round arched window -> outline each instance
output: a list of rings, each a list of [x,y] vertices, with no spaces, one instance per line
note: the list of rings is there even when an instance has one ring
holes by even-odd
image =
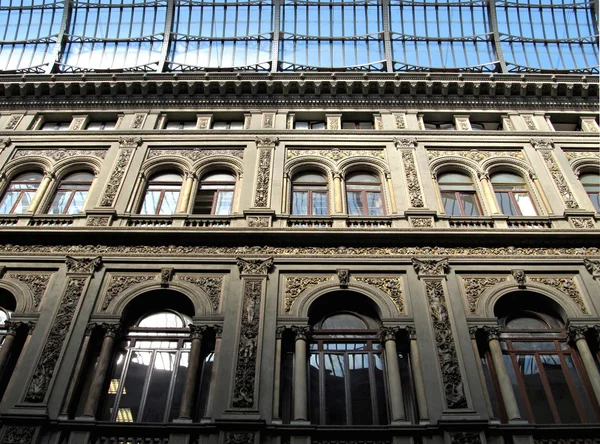
[[[292,215],[305,215],[324,216],[328,214],[328,203],[327,180],[321,173],[310,171],[303,171],[293,176],[292,183]]]
[[[140,214],[147,215],[167,215],[175,213],[182,182],[182,177],[179,173],[173,172],[162,172],[151,177],[149,181],[140,211]]]
[[[481,215],[481,208],[471,178],[465,174],[457,172],[447,172],[439,175],[437,180],[446,215],[459,216],[477,216]]]
[[[346,178],[346,188],[348,211],[348,215],[376,216],[384,214],[384,210],[381,189],[381,184],[379,178],[372,173],[361,171],[349,173]]]
[[[491,180],[497,201],[501,211],[504,215],[521,216],[537,216],[537,211],[531,199],[525,180],[519,175],[509,172],[499,172],[491,175]]]
[[[42,173],[36,172],[27,172],[16,177],[12,180],[0,203],[0,214],[16,214],[25,213],[30,205],[43,177]]]
[[[205,174],[201,179],[194,203],[193,214],[200,214],[227,215],[231,214],[236,180],[235,176],[231,173],[227,171],[215,171]]]
[[[86,200],[92,183],[94,179],[94,175],[89,172],[76,172],[66,176],[61,180],[56,192],[53,200],[48,211],[49,214],[78,214],[82,212]]]

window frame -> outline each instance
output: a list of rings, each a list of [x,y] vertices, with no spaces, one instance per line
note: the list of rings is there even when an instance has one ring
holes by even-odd
[[[291,182],[291,202],[290,206],[291,210],[291,215],[296,216],[320,216],[324,217],[330,215],[329,202],[329,186],[326,176],[319,171],[305,170],[307,171],[300,171],[293,176]],[[306,214],[296,213],[295,201],[294,197],[296,192],[308,193]],[[313,194],[324,194],[326,214],[313,214]],[[294,177],[307,172],[313,172],[323,177],[324,181],[322,182],[305,182],[297,183]],[[296,188],[308,188],[306,189],[296,190]]]
[[[579,175],[579,179],[580,183],[589,199],[596,213],[600,213],[600,173],[593,171],[582,171]],[[590,185],[583,182],[581,176],[585,176],[588,175],[594,176],[599,180],[595,190],[590,190],[588,189],[595,185]],[[597,207],[595,202],[599,202]],[[591,197],[595,195],[595,198]]]
[[[438,174],[436,180],[439,192],[442,199],[442,205],[444,209],[444,213],[449,216],[464,217],[478,217],[483,215],[483,209],[476,189],[473,181],[470,175],[457,171],[445,171]],[[444,200],[444,193],[453,193],[458,204],[460,214],[448,214]],[[469,183],[460,183],[456,182],[447,184],[439,182],[440,177],[446,174],[454,174],[452,173],[463,175],[469,179]],[[465,209],[463,199],[463,195],[473,196],[478,213],[477,215],[467,215]],[[457,185],[461,185],[463,186],[468,185],[472,187],[472,190],[462,190],[452,189]]]
[[[346,178],[349,174],[358,173],[369,174],[376,178],[378,182],[354,182],[345,180],[346,201],[349,216],[360,217],[376,217],[387,216],[385,201],[382,186],[382,182],[378,174],[367,170],[360,170],[347,173]],[[370,214],[370,209],[368,205],[367,193],[378,193],[381,200],[381,214]],[[363,214],[350,214],[350,207],[348,197],[350,193],[360,193],[360,198],[363,210]],[[374,186],[377,185],[379,189],[378,191],[366,189],[360,189],[361,186]],[[356,186],[358,189],[349,189],[348,186]]]
[[[238,178],[236,174],[228,170],[214,170],[203,173],[196,188],[196,195],[195,193],[192,209],[192,214],[199,215],[205,215],[228,216],[233,214],[236,189]],[[207,189],[203,192],[212,192],[212,200],[210,213],[199,213],[195,211],[196,207],[196,202],[203,185],[218,186],[230,186],[233,188],[227,188]],[[225,192],[232,192],[231,205],[227,214],[216,214],[215,212],[219,194]],[[220,181],[207,181],[202,179],[213,174],[227,174],[232,176],[232,182]]]
[[[534,201],[533,195],[529,187],[525,178],[521,174],[510,171],[498,171],[497,173],[491,174],[490,181],[498,207],[498,208],[504,215],[508,216],[531,217],[536,217],[540,215],[540,211]],[[527,195],[536,214],[534,215],[525,216],[515,197],[517,194]],[[494,174],[502,174],[504,173],[508,173],[520,178],[523,181],[519,183],[515,182],[514,183],[502,182],[494,183],[493,178]],[[504,194],[508,196],[511,206],[515,209],[517,214],[508,214],[504,212],[502,207],[501,202],[498,198],[498,194]],[[505,187],[510,187],[514,188],[521,187],[523,190],[504,190]]]
[[[75,170],[64,175],[62,179],[58,183],[52,194],[52,197],[46,209],[46,214],[55,215],[76,215],[83,214],[95,179],[95,172],[88,170]],[[76,193],[85,190],[72,187],[72,185],[79,185],[88,185],[85,191],[85,198],[80,212],[74,213],[69,213],[69,209],[71,205]],[[66,204],[60,213],[52,213],[50,212],[58,196],[58,192],[68,192],[69,196]],[[65,181],[68,177],[79,173],[87,173],[93,176],[89,182]]]
[[[183,174],[176,170],[162,170],[157,172],[154,172],[146,182],[136,214],[146,216],[164,216],[176,214],[177,206],[180,198],[184,179]],[[161,214],[160,213],[166,192],[173,190],[169,190],[164,186],[175,186],[175,182],[171,181],[157,181],[153,184],[153,178],[168,174],[174,174],[180,176],[180,181],[178,185],[177,201],[172,213]],[[149,191],[160,191],[160,195],[156,205],[154,213],[146,213],[142,212]],[[151,189],[152,186],[162,186],[162,188],[154,190]]]
[[[15,185],[21,185],[34,183],[37,185],[35,189],[31,188],[33,190],[33,198],[38,191],[41,184],[44,179],[44,174],[37,171],[33,171],[29,170],[31,171],[26,171],[16,174],[13,179],[9,182],[7,187],[4,191],[0,200],[0,204],[3,203],[8,193],[19,191],[19,195],[12,206],[9,212],[3,214],[25,214],[23,213],[15,213],[15,209],[22,199],[27,189],[10,190]],[[33,173],[40,174],[39,182],[27,181],[17,181],[14,179],[29,173]]]

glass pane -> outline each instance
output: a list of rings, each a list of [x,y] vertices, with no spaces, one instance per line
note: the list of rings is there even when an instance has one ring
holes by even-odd
[[[380,354],[375,354],[371,356],[374,361],[374,380],[376,392],[376,397],[377,413],[376,420],[378,424],[388,424],[387,413],[387,397],[385,389],[385,380],[384,365],[382,357]],[[403,382],[403,390],[408,384],[409,380],[403,372],[402,363],[403,359],[399,356],[401,379]],[[410,398],[406,401],[410,402]]]
[[[67,211],[68,214],[78,214],[82,212],[85,201],[87,197],[87,191],[78,191],[73,193],[73,198],[69,207]]]
[[[292,207],[292,215],[308,215],[308,192],[293,191],[292,200],[293,198]]]
[[[233,191],[219,191],[217,194],[217,199],[215,205],[215,209],[214,214],[219,215],[227,215],[231,214],[232,205],[233,199]]]
[[[563,372],[563,369],[558,355],[540,355],[541,360],[560,418],[563,423],[577,423],[581,422],[580,418],[578,413],[571,393]]]
[[[140,320],[138,326],[145,328],[186,328],[181,318],[176,314],[171,312],[162,312],[149,315]]]
[[[491,176],[491,182],[494,184],[502,184],[506,183],[515,184],[524,184],[523,178],[515,174],[504,172],[500,173],[496,173]]]
[[[371,401],[371,390],[369,372],[369,354],[350,354],[348,357],[350,385],[350,404],[352,412],[352,424],[373,424],[373,415]]]
[[[359,172],[354,173],[347,174],[346,181],[348,183],[380,183],[379,179],[374,175],[369,173]]]
[[[210,389],[210,384],[214,362],[214,352],[208,353],[203,362],[199,386],[199,396],[197,406],[197,417],[200,417],[204,415],[206,409],[206,405]]]
[[[540,376],[540,372],[534,355],[516,355],[518,367],[523,379],[530,406],[533,412],[534,418],[536,423],[546,424],[555,422],[546,394],[542,380]]]
[[[175,213],[177,203],[179,196],[179,191],[165,191],[162,203],[161,204],[160,209],[158,214],[163,215],[167,215]]]
[[[17,200],[21,194],[20,190],[16,192],[14,191],[9,191],[5,193],[4,197],[0,203],[0,214],[7,214],[11,213],[14,205]],[[16,213],[22,213],[23,204],[21,202],[18,207],[20,211],[13,211]]]
[[[515,318],[509,320],[506,324],[506,328],[513,329],[541,329],[545,330],[550,327],[544,322],[542,320],[531,317],[519,317]]]
[[[588,195],[594,207],[595,211],[600,213],[600,193],[596,193],[588,192]]]
[[[104,400],[98,416],[100,420],[106,421],[111,420],[111,418],[115,401],[119,393],[119,389],[123,390],[124,389],[121,385],[121,378],[126,356],[126,350],[120,350],[115,357],[115,363],[110,374],[109,384],[107,392],[105,392]]]
[[[354,192],[348,191],[347,193],[348,207],[348,211],[349,215],[364,215],[363,204],[361,198],[361,192]]]
[[[327,353],[323,355],[324,365],[325,410],[326,424],[331,425],[341,425],[346,424],[346,383],[345,356],[341,355]]]
[[[345,313],[336,314],[329,317],[324,320],[321,325],[321,329],[328,330],[340,329],[344,330],[345,329],[349,330],[366,329],[367,327],[363,320],[358,317],[354,315]]]
[[[517,403],[522,416],[527,416],[527,411],[523,397],[524,394],[521,392],[514,366],[510,355],[504,354],[503,357],[505,366],[508,372],[510,378],[513,391],[517,400]],[[503,341],[500,343],[504,350],[507,344]]]
[[[313,192],[312,195],[312,215],[317,215],[322,216],[327,215],[328,211],[327,206],[327,193]]]
[[[377,192],[367,192],[366,195],[367,198],[368,212],[369,215],[384,215],[383,207],[383,203],[381,197],[381,193]]]
[[[49,210],[48,209],[48,214],[64,214],[64,211],[70,197],[71,193],[63,191],[58,191],[56,194],[54,199]]]
[[[162,352],[158,352],[155,356],[146,399],[142,421],[147,422],[164,422],[171,381],[175,369],[176,357],[176,353]]]
[[[537,216],[537,212],[529,195],[527,194],[516,194],[515,192],[514,197],[521,212],[522,216]]]
[[[463,203],[464,211],[466,216],[479,216],[480,214],[477,202],[477,198],[475,194],[469,193],[461,193],[460,195]]]
[[[500,192],[496,192],[495,195],[501,212],[506,215],[518,215],[517,209],[515,207],[510,197],[509,193]]]
[[[553,342],[545,341],[547,342],[520,342],[512,341],[513,349],[521,351],[522,350],[533,350],[537,351],[550,350],[555,350],[556,348]]]
[[[439,174],[437,181],[440,185],[449,184],[461,184],[472,185],[472,181],[471,181],[470,177],[465,174],[460,173],[456,172],[451,172],[447,173]]]
[[[305,171],[307,172],[302,172],[295,175],[293,179],[294,184],[298,183],[309,184],[315,183],[326,184],[327,182],[325,177],[321,174],[309,171]]]
[[[313,424],[320,424],[322,423],[320,415],[320,384],[319,380],[320,376],[320,362],[319,355],[315,353],[311,353],[309,361],[309,375],[310,414],[310,419]]]
[[[183,392],[184,384],[189,364],[189,352],[182,352],[180,358],[179,363],[176,370],[177,372],[175,382],[173,389],[173,397],[171,403],[171,407],[170,411],[169,420],[170,421],[179,416],[181,405],[181,400]]]
[[[462,215],[461,212],[457,197],[456,198],[456,193],[452,192],[442,192],[441,194],[445,212],[448,215],[454,216],[458,216]]]
[[[117,408],[116,417],[116,422],[134,422],[139,420],[140,409],[143,392],[146,384],[148,371],[151,362],[152,352],[138,351],[133,351],[130,360],[122,390],[121,398]]]
[[[486,357],[481,357],[481,363],[485,381],[490,401],[492,408],[494,418],[499,418],[499,414],[498,399],[495,386],[492,378]]]
[[[153,191],[147,190],[140,212],[143,215],[156,214],[157,208],[161,193],[160,191]]]
[[[590,393],[585,388],[575,366],[573,359],[570,355],[564,355],[564,357],[569,373],[577,391],[578,399],[585,417],[585,422],[597,422],[597,419],[590,401]]]

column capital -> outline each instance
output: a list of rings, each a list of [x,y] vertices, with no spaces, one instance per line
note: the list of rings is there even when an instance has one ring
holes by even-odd
[[[433,260],[412,258],[411,260],[415,270],[419,276],[443,276],[448,272],[450,268],[448,258],[446,258],[439,260]]]
[[[478,331],[479,331],[480,327],[476,326],[469,326],[468,330],[471,339],[475,339]]]
[[[487,338],[488,342],[494,340],[499,340],[500,335],[501,331],[500,327],[496,326],[485,326],[481,327],[481,329],[485,334]]]
[[[115,338],[121,335],[122,331],[122,326],[120,322],[118,323],[102,323],[100,326],[104,332],[104,338],[108,337]]]
[[[284,336],[283,335],[288,328],[287,326],[277,326],[276,329],[276,339],[280,339]]]
[[[590,274],[594,277],[600,277],[600,261],[584,258],[583,261],[586,268]]]
[[[408,336],[409,340],[416,340],[417,338],[416,329],[414,326],[410,325],[405,327],[404,328]]]
[[[102,262],[101,255],[94,258],[76,258],[67,255],[66,260],[67,272],[72,273],[93,274],[100,266]]]
[[[477,172],[477,176],[479,180],[490,180],[490,177],[488,173],[483,171],[479,171],[481,172]]]
[[[405,149],[409,148],[412,149],[416,148],[417,144],[417,139],[413,137],[405,137],[399,138],[395,137],[397,138],[393,138],[393,142],[398,149],[404,148]]]
[[[197,325],[189,323],[188,326],[190,330],[190,339],[194,340],[195,339],[202,339],[202,337],[206,332],[211,327],[207,325]]]
[[[267,275],[270,271],[273,265],[273,259],[272,257],[265,259],[245,259],[238,257],[236,259],[238,268],[241,275]]]
[[[569,340],[575,343],[580,340],[585,338],[586,333],[589,329],[589,327],[587,326],[583,326],[569,325],[567,328],[567,333]]]
[[[379,336],[380,340],[384,343],[391,340],[391,341],[395,341],[396,337],[400,330],[400,327],[396,326],[387,327],[383,325],[380,329]]]
[[[19,330],[23,329],[32,330],[36,327],[34,322],[14,321],[7,320],[4,324],[6,330],[6,334],[12,336],[16,336]]]
[[[222,337],[223,327],[221,324],[216,324],[212,326],[216,338],[220,338]]]
[[[291,326],[290,329],[294,334],[295,336],[295,341],[302,340],[306,341],[308,337],[310,334],[311,330],[310,326]]]

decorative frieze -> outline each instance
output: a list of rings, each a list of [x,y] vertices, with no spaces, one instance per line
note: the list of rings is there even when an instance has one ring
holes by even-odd
[[[393,138],[393,142],[398,149],[411,149],[416,148],[417,144],[417,139],[413,137],[402,137],[400,138]]]
[[[567,208],[572,209],[580,208],[574,197],[566,181],[562,172],[559,167],[555,158],[551,151],[545,150],[540,152],[552,177]]]
[[[600,261],[598,260],[593,260],[585,258],[584,259],[584,264],[589,273],[593,275],[594,276],[600,276]]]
[[[142,139],[139,137],[120,137],[119,140],[119,147],[122,148],[135,148],[139,147],[142,143]]]
[[[595,224],[592,218],[584,217],[570,217],[569,220],[573,228],[580,229],[591,229],[595,228]]]
[[[569,277],[551,278],[531,277],[527,279],[531,282],[535,282],[552,287],[569,297],[577,306],[583,314],[590,314],[584,302],[580,292],[575,282],[574,278]]]
[[[40,157],[49,158],[55,161],[59,161],[65,159],[78,156],[89,156],[104,159],[106,155],[106,150],[102,149],[89,150],[73,149],[42,150],[27,150],[17,149],[12,158],[16,159],[33,156]]]
[[[570,151],[564,150],[563,152],[569,161],[572,161],[583,158],[591,159],[600,160],[600,151],[596,150],[592,151]]]
[[[210,301],[212,310],[216,313],[219,311],[220,305],[223,282],[223,277],[209,277],[190,275],[178,275],[177,279],[191,284],[201,289],[206,294]]]
[[[396,129],[397,129],[401,130],[406,129],[406,125],[405,116],[404,114],[394,114],[395,123],[396,125]]]
[[[479,433],[473,432],[460,432],[456,433],[450,433],[450,444],[482,444],[481,438]]]
[[[248,432],[225,432],[224,444],[254,444],[254,433]]]
[[[142,128],[144,122],[146,117],[146,114],[136,113],[132,122],[130,126],[131,129],[138,129]]]
[[[37,403],[41,403],[45,398],[68,333],[72,324],[73,318],[87,281],[87,278],[79,277],[70,277],[67,281],[65,292],[62,298],[56,315],[42,352],[41,356],[27,390],[25,398],[25,402]]]
[[[472,277],[470,278],[462,278],[463,284],[464,285],[468,308],[470,314],[475,314],[477,311],[478,303],[482,295],[487,289],[499,284],[507,281],[506,278],[491,278],[487,277],[479,278]]]
[[[360,149],[362,150],[331,148],[325,149],[287,149],[287,159],[303,156],[314,156],[327,158],[336,161],[351,157],[369,157],[381,159],[385,159],[385,154],[383,150]]]
[[[449,409],[467,408],[468,406],[464,391],[464,387],[450,321],[443,284],[439,281],[427,280],[425,284],[426,293],[432,322],[440,368],[444,387],[446,403]]]
[[[355,277],[355,280],[372,286],[377,288],[389,296],[396,306],[400,314],[405,314],[405,308],[402,290],[402,280],[398,277]]]
[[[319,277],[297,276],[287,276],[285,279],[284,308],[284,313],[289,313],[293,304],[300,293],[321,283],[331,280],[331,277]]]
[[[256,183],[256,189],[254,202],[254,206],[258,208],[263,208],[268,206],[269,187],[270,185],[271,168],[272,150],[268,148],[261,148],[259,151],[258,169]]]
[[[32,444],[35,435],[36,427],[27,426],[7,425],[4,429],[1,444]]]
[[[91,227],[104,227],[109,226],[110,222],[110,216],[88,216],[87,220],[86,221],[86,226]]]
[[[490,158],[507,157],[521,160],[525,160],[524,154],[521,150],[513,151],[497,151],[473,149],[474,150],[435,150],[431,149],[427,150],[429,161],[441,157],[462,157],[479,163]]]
[[[187,158],[195,162],[196,161],[207,157],[214,156],[220,157],[221,156],[232,156],[243,160],[244,150],[242,149],[213,149],[191,148],[189,149],[150,149],[148,153],[148,159],[164,156],[171,158],[177,156]]]
[[[430,228],[434,226],[434,222],[432,218],[428,217],[411,217],[409,219],[411,227],[416,228]]]
[[[146,282],[155,278],[153,275],[138,275],[134,276],[111,276],[101,307],[102,312],[106,310],[114,299],[128,289],[133,286],[143,282]]]
[[[115,166],[108,180],[108,182],[100,202],[100,207],[109,207],[113,206],[116,196],[133,154],[134,150],[133,148],[125,148],[121,149]]]
[[[419,181],[414,156],[412,150],[402,150],[402,157],[406,178],[407,188],[411,207],[416,208],[424,207],[422,192]]]
[[[8,278],[17,280],[26,285],[29,289],[33,297],[34,307],[37,311],[39,307],[47,287],[52,274],[31,273],[18,273],[9,273]]]
[[[250,228],[265,228],[270,227],[271,223],[271,218],[268,216],[247,216],[247,226]]]

